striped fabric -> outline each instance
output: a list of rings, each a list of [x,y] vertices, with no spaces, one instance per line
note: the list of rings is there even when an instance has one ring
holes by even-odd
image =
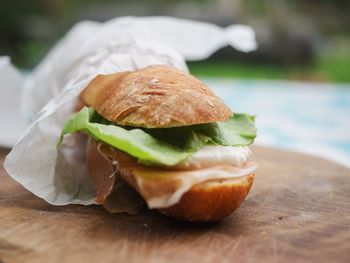
[[[258,129],[258,136],[256,144],[293,150],[318,156],[332,160],[344,165],[350,168],[350,84],[326,84],[299,82],[273,81],[255,81],[207,78],[203,80],[236,112],[246,112],[257,116],[256,122]]]

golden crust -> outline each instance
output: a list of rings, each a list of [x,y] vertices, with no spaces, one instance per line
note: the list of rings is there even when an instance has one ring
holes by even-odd
[[[244,177],[222,180],[216,180],[204,182],[198,185],[193,186],[190,190],[183,195],[180,202],[168,208],[159,210],[160,212],[166,215],[179,220],[198,222],[213,222],[218,221],[229,215],[237,209],[244,200],[248,193],[252,185],[254,177],[254,174],[250,174]]]
[[[253,183],[254,175],[252,172],[251,174],[241,177],[229,179],[207,181],[194,186],[182,196],[179,202],[172,206],[167,208],[159,209],[160,212],[168,216],[179,220],[195,222],[213,222],[218,221],[228,216],[238,208],[248,194]],[[119,170],[119,173],[135,190],[139,191],[134,175],[126,170]]]
[[[81,94],[82,98],[87,105],[91,106],[101,115],[105,118],[120,125],[126,125],[138,127],[155,128],[160,128],[182,126],[205,123],[223,121],[229,119],[232,113],[228,107],[203,83],[194,77],[177,69],[165,66],[151,66],[132,72],[125,72],[106,75],[98,75]]]

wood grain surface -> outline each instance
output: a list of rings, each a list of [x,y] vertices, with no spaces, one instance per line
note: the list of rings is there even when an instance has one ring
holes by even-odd
[[[171,220],[154,211],[144,211],[138,216],[107,213],[101,206],[91,206],[87,207],[76,205],[57,207],[49,205],[26,190],[7,176],[1,165],[0,178],[0,262],[181,262],[350,262],[350,170],[325,160],[286,151],[254,147],[255,158],[260,165],[251,193],[241,207],[230,217],[220,223],[196,225]],[[0,154],[2,163],[7,150],[1,150]]]

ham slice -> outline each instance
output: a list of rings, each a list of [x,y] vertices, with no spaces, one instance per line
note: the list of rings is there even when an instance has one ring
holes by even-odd
[[[109,160],[109,166],[114,165],[118,175],[120,175],[131,185],[135,188],[144,199],[150,208],[164,208],[169,207],[179,202],[184,193],[190,190],[193,186],[209,180],[239,180],[240,177],[245,176],[253,172],[256,168],[256,164],[248,161],[242,167],[238,167],[227,165],[219,165],[207,168],[194,170],[179,170],[162,167],[152,167],[139,164],[136,159],[110,146],[100,143],[92,142],[90,145],[90,151],[94,149],[97,154],[100,154],[105,161]],[[104,185],[104,190],[102,196],[110,194],[109,188],[111,181],[105,178],[99,182],[99,186]],[[89,173],[96,173],[91,177],[96,178],[100,176],[97,173],[98,169],[96,168]],[[105,173],[101,173],[105,176],[108,170],[111,175],[113,172],[105,167]],[[95,165],[99,165],[97,162]],[[101,197],[101,187],[100,190]]]

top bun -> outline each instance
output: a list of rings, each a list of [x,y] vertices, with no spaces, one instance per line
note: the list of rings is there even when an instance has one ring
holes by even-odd
[[[86,89],[82,92],[81,97],[88,106],[92,106],[99,114],[110,121],[120,125],[124,125],[149,128],[162,128],[182,126],[222,121],[229,119],[232,115],[231,110],[202,82],[190,75],[177,69],[166,66],[150,66],[131,72],[124,72],[106,75],[99,75],[90,82]]]

